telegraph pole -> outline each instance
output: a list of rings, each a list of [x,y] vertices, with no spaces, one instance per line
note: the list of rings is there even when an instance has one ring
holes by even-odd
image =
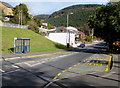
[[[92,42],[93,42],[94,30],[94,28],[92,28]]]
[[[19,18],[19,25],[21,29],[22,27],[22,11],[20,7],[20,4],[18,8],[19,8],[19,14],[18,12]]]
[[[67,30],[67,48],[69,48],[70,44],[70,33],[68,29]],[[69,14],[74,14],[72,13],[67,13],[67,28],[69,25]]]

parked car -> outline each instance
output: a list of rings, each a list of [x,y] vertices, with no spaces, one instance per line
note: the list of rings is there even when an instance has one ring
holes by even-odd
[[[86,44],[82,43],[77,47],[81,47],[84,48],[86,46],[84,45]]]

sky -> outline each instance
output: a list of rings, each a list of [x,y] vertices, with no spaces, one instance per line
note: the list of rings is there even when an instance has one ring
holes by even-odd
[[[52,14],[54,12],[69,6],[81,4],[105,4],[109,2],[111,0],[1,0],[8,3],[14,7],[15,6],[20,4],[21,3],[25,3],[27,6],[29,10],[29,13],[33,15],[46,14]]]

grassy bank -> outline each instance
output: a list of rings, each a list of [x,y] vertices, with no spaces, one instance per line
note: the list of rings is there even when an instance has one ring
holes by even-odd
[[[13,46],[14,42],[14,37],[23,38],[30,38],[30,52],[42,52],[53,51],[62,49],[66,49],[66,46],[53,42],[49,40],[44,37],[39,35],[40,34],[37,34],[30,30],[18,28],[6,27],[2,27],[2,29],[1,28],[0,30],[2,30],[2,51],[4,53],[11,52],[10,49],[12,49],[14,45]]]

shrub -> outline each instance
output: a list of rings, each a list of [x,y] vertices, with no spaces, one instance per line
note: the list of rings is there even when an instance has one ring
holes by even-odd
[[[39,33],[39,30],[37,25],[34,21],[30,21],[29,24],[28,29],[29,29],[35,32],[35,33]]]

